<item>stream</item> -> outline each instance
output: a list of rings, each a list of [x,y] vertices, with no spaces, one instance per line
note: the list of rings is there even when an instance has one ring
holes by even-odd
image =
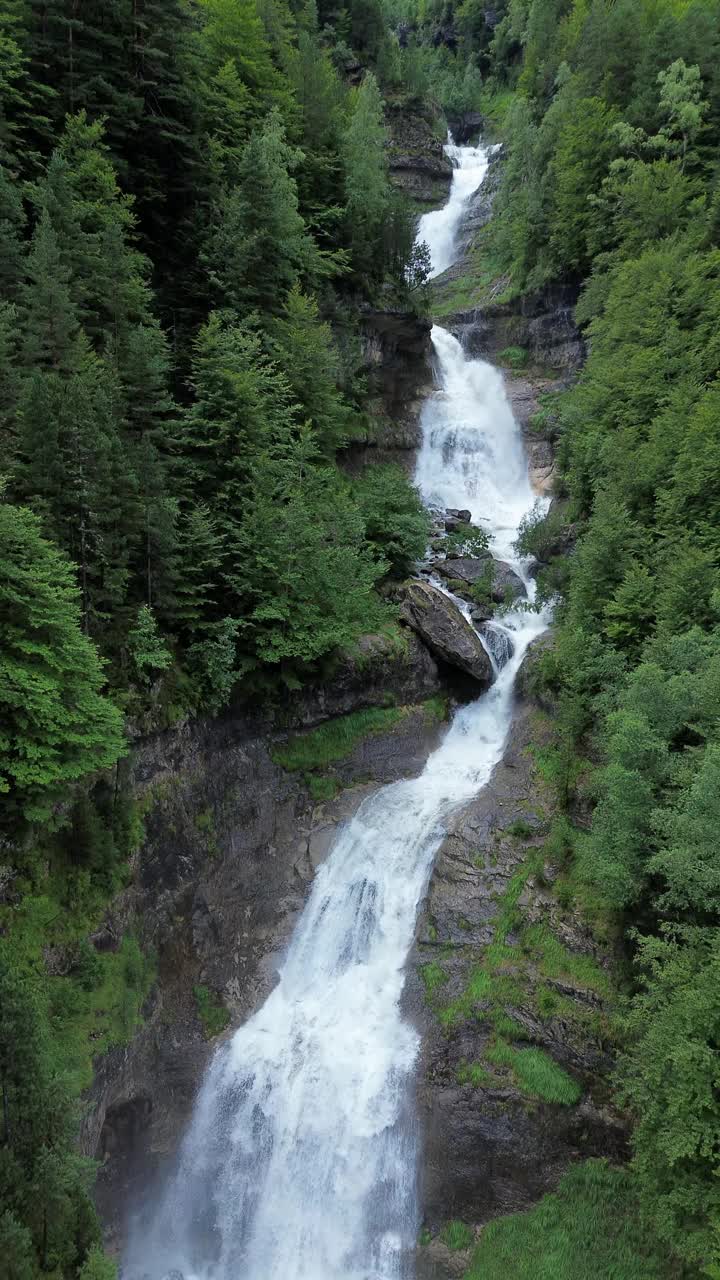
[[[132,1232],[124,1274],[161,1280],[175,1269],[187,1280],[411,1280],[419,1228],[418,1185],[419,1142],[412,1084],[420,1038],[400,1010],[405,966],[413,940],[416,918],[450,814],[482,788],[501,757],[511,721],[514,679],[529,642],[547,626],[547,618],[518,604],[497,626],[511,639],[511,653],[488,692],[458,712],[420,777],[386,786],[365,800],[352,820],[339,830],[333,849],[315,877],[309,899],[295,929],[276,986],[262,1007],[217,1050],[204,1079],[174,1172],[159,1200]],[[467,508],[487,533],[492,554],[512,565],[532,599],[534,585],[513,547],[521,518],[534,504],[521,438],[506,397],[501,375],[484,361],[468,360],[453,336],[437,326],[432,330],[437,388],[422,412],[423,442],[417,461],[416,483],[428,505]],[[434,275],[452,263],[463,212],[487,171],[487,149],[448,146],[456,167],[448,205],[421,218],[419,237],[429,243]]]

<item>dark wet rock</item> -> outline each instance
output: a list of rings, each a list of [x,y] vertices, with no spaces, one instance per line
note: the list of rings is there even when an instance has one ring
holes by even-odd
[[[484,623],[478,628],[486,645],[500,670],[513,657],[514,647],[510,636],[504,629]]]
[[[476,144],[483,128],[484,118],[481,112],[469,110],[461,113],[450,113],[448,120],[448,126],[455,142],[459,145],[467,145]]]
[[[553,632],[549,631],[533,640],[528,647],[516,679],[516,688],[519,696],[537,703],[544,710],[551,713],[556,709],[556,700],[548,689],[543,669],[547,667],[547,656],[552,653],[555,646],[555,638]]]
[[[416,581],[407,584],[401,610],[401,617],[422,639],[438,658],[471,676],[485,688],[489,685],[493,678],[492,664],[477,635],[455,603],[435,587],[426,582]]]
[[[435,571],[448,582],[458,582],[470,587],[487,580],[489,566],[492,572],[491,597],[497,603],[503,603],[524,593],[523,581],[508,563],[496,560],[490,556],[485,557],[450,557],[434,566]]]
[[[522,580],[512,567],[504,561],[493,560],[493,573],[492,598],[498,603],[508,602],[524,595],[525,589]]]
[[[456,581],[471,587],[487,576],[488,565],[493,561],[491,556],[478,558],[457,556],[459,557],[450,557],[434,566],[436,572],[447,581]]]
[[[472,518],[472,514],[470,510],[466,509],[461,509],[447,508],[445,511],[446,522],[451,519],[463,524],[469,524]]]
[[[488,621],[492,618],[494,611],[494,607],[491,603],[474,605],[470,610],[470,616],[474,624],[482,624]]]

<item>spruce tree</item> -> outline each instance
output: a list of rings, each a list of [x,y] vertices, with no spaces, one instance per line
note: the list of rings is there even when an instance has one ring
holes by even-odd
[[[96,770],[111,767],[124,751],[121,715],[103,692],[104,677],[96,651],[82,631],[77,587],[67,560],[40,534],[40,520],[27,509],[0,503],[0,706],[2,710],[0,738],[0,788],[6,795],[4,808],[7,819],[46,820],[57,802],[67,796],[67,787]]]
[[[315,283],[329,268],[307,230],[299,212],[297,186],[293,173],[301,157],[287,142],[279,113],[273,110],[262,132],[251,137],[239,161],[237,185],[225,191],[215,212],[206,255],[211,277],[223,305],[231,306],[243,315],[255,310],[271,315],[279,311],[289,290],[298,282]]]

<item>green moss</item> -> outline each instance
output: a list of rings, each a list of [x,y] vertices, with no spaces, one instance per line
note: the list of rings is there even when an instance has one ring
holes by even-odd
[[[531,838],[537,834],[537,828],[523,819],[517,819],[506,828],[507,834],[514,838],[523,839]]]
[[[517,346],[509,346],[499,353],[497,357],[497,362],[501,365],[507,366],[514,369],[522,369],[526,367],[529,361],[529,354],[527,349]]]
[[[452,1220],[444,1226],[440,1234],[440,1240],[452,1251],[459,1251],[470,1248],[474,1241],[474,1234],[471,1228],[459,1220]]]
[[[517,296],[518,291],[505,271],[505,264],[493,248],[491,227],[485,227],[479,231],[464,261],[467,265],[466,270],[451,280],[432,284],[432,299],[431,308],[433,316],[439,320],[455,313],[491,304],[502,304]]]
[[[214,832],[214,817],[212,809],[208,807],[195,815],[195,825],[198,831],[203,832]]]
[[[143,955],[135,938],[127,934],[116,952],[97,953],[88,942],[77,953],[77,961],[69,975],[48,978],[43,985],[53,1037],[52,1053],[58,1070],[66,1076],[74,1093],[79,1094],[93,1082],[93,1059],[113,1047],[127,1044],[141,1022],[141,1009],[157,975],[153,958]]]
[[[337,794],[341,788],[340,780],[333,775],[311,774],[306,780],[311,796],[316,803],[322,803],[332,800]]]
[[[510,1070],[518,1088],[528,1097],[562,1105],[575,1105],[581,1096],[580,1086],[544,1051],[535,1047],[517,1049],[502,1041],[497,1041],[486,1050],[485,1056],[490,1063]]]
[[[464,1059],[457,1068],[456,1075],[457,1082],[461,1085],[468,1084],[475,1088],[492,1083],[493,1079],[491,1075],[483,1065],[479,1063],[467,1063]]]
[[[420,966],[419,972],[425,988],[426,995],[430,998],[443,985],[448,981],[448,976],[446,972],[437,961],[433,961],[425,965]]]
[[[394,726],[401,717],[402,711],[395,707],[383,708],[371,708],[333,719],[311,731],[291,737],[286,743],[275,747],[271,753],[274,762],[289,771],[309,771],[322,769],[340,760],[346,759],[360,741],[371,735],[385,732]]]
[[[526,928],[523,932],[521,942],[523,949],[533,960],[544,977],[552,979],[566,978],[574,981],[603,995],[609,994],[610,985],[608,977],[591,956],[569,951],[545,925],[539,924]]]
[[[464,1280],[610,1280],[668,1280],[677,1273],[662,1244],[641,1217],[629,1172],[612,1168],[604,1161],[589,1161],[572,1169],[561,1181],[555,1194],[546,1197],[529,1212],[505,1217],[490,1223],[483,1231]]]
[[[196,985],[193,989],[199,1018],[203,1027],[203,1033],[206,1040],[210,1040],[220,1034],[227,1026],[230,1020],[230,1015],[220,996],[203,985]]]
[[[449,713],[449,702],[448,698],[441,695],[436,695],[426,700],[422,705],[422,709],[426,719],[430,725],[443,723],[448,719]]]

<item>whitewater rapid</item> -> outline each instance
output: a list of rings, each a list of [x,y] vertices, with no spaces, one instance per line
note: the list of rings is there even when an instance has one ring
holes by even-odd
[[[149,1216],[139,1216],[126,1261],[127,1274],[160,1280],[175,1268],[188,1280],[407,1280],[414,1275],[414,1253],[419,1227],[417,1191],[418,1144],[412,1085],[419,1045],[417,1033],[401,1014],[404,968],[413,939],[416,917],[450,814],[479,791],[501,757],[511,718],[513,681],[528,644],[547,624],[543,616],[520,605],[503,617],[502,627],[512,639],[513,653],[487,694],[460,710],[419,778],[387,786],[366,800],[338,834],[333,849],[317,873],[275,987],[263,1006],[217,1051],[204,1080],[174,1174]],[[428,504],[468,508],[487,532],[493,553],[514,565],[531,597],[534,587],[513,547],[520,519],[534,504],[522,444],[499,374],[485,363],[467,360],[453,336],[434,327],[437,391],[426,404],[416,481]],[[464,207],[485,173],[487,156],[482,148],[455,148],[455,181],[447,208],[422,220],[419,235],[430,238],[434,266],[452,256]]]

